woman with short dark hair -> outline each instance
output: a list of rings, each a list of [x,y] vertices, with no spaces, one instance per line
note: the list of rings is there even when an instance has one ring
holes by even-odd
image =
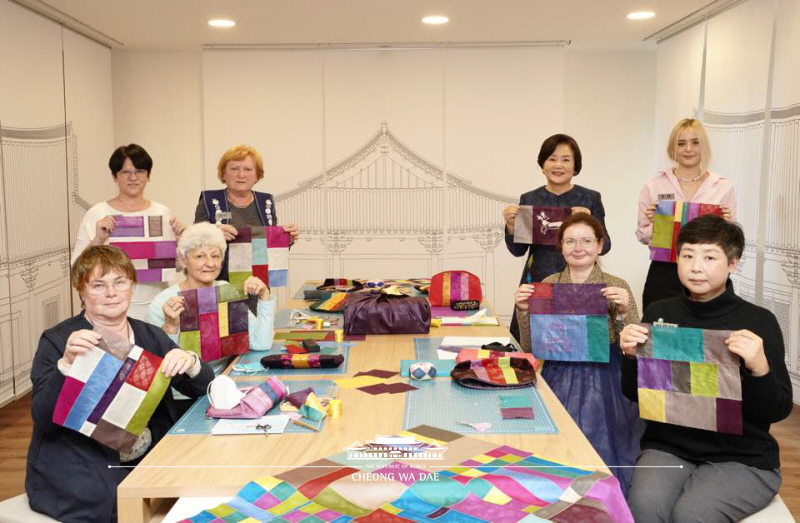
[[[169,224],[177,239],[185,227],[173,214],[169,208],[157,202],[145,199],[144,191],[150,180],[153,160],[144,148],[136,144],[130,144],[116,148],[109,160],[109,168],[114,182],[119,189],[116,197],[96,204],[85,213],[80,225],[71,258],[71,263],[75,262],[78,257],[87,247],[107,244],[116,226],[115,216],[162,216],[164,222]],[[137,285],[131,299],[130,316],[141,320],[145,319],[150,302],[169,282],[142,282]]]
[[[505,222],[505,241],[508,249],[516,258],[527,254],[520,284],[539,282],[549,275],[563,270],[566,264],[559,251],[554,246],[519,244],[514,242],[515,220],[521,205],[545,207],[570,207],[573,213],[584,212],[597,218],[605,231],[605,241],[600,255],[606,254],[611,249],[611,241],[604,223],[605,212],[599,192],[573,184],[571,179],[579,174],[582,168],[582,154],[576,141],[570,136],[563,134],[554,134],[542,143],[537,160],[547,181],[545,185],[521,195],[519,205],[509,205],[502,211]],[[512,334],[519,340],[519,329],[516,316],[512,316],[510,329]]]
[[[130,470],[119,465],[135,465],[168,431],[178,418],[171,390],[167,391],[157,406],[144,431],[128,451],[122,454],[79,432],[56,424],[53,420],[62,387],[73,363],[87,353],[98,351],[97,347],[103,338],[124,340],[164,359],[158,371],[171,381],[171,385],[185,395],[196,398],[203,395],[214,376],[212,369],[192,353],[179,349],[160,328],[129,317],[128,312],[136,282],[136,272],[130,260],[120,249],[110,246],[90,246],[77,257],[71,273],[71,284],[80,296],[84,310],[76,316],[68,319],[42,333],[32,366],[31,412],[33,421],[33,433],[28,453],[25,486],[31,508],[60,521],[116,521],[116,493],[118,485]]]

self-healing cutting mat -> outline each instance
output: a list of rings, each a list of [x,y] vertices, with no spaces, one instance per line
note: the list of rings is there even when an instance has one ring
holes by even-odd
[[[498,434],[531,434],[535,433],[548,434],[558,433],[558,429],[536,388],[532,387],[521,389],[505,389],[501,388],[490,390],[465,388],[450,380],[413,381],[418,390],[406,394],[403,428],[409,428],[424,424],[432,425],[445,430],[466,434],[479,433],[473,428],[456,423],[465,422],[469,423],[486,422],[491,423],[493,427],[483,432]],[[504,395],[525,396],[531,399],[535,419],[502,419],[500,397]]]
[[[317,342],[320,346],[320,354],[340,354],[344,356],[344,361],[338,368],[316,368],[294,369],[271,369],[263,368],[260,363],[261,358],[270,355],[286,354],[280,350],[283,344],[277,341],[269,351],[252,351],[242,355],[235,365],[244,365],[250,367],[260,366],[260,370],[253,372],[243,371],[232,369],[230,373],[231,376],[264,376],[272,374],[286,376],[325,375],[333,375],[346,374],[349,362],[349,353],[350,347],[354,344],[346,342],[341,343],[331,342]],[[295,345],[301,345],[299,342]]]

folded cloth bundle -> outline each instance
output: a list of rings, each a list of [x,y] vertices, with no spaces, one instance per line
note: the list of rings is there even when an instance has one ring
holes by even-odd
[[[285,369],[333,368],[339,367],[344,361],[344,356],[340,354],[330,354],[309,353],[305,354],[289,354],[271,355],[263,357],[261,361],[262,366],[266,368]]]
[[[324,280],[323,284],[317,287],[317,290],[348,292],[352,292],[362,290],[364,286],[362,282],[358,280],[337,278],[328,278]]]
[[[536,372],[532,363],[528,359],[522,358],[503,357],[472,360],[467,360],[457,363],[451,374],[452,379],[462,386],[475,389],[522,388],[534,386],[536,382]]]
[[[348,295],[346,292],[333,292],[329,296],[318,301],[310,305],[309,309],[316,311],[338,313],[344,312],[345,304],[345,300]]]
[[[255,419],[263,417],[269,410],[283,399],[288,390],[285,384],[276,377],[274,375],[258,386],[247,389],[242,389],[245,393],[239,404],[229,409],[220,409],[213,406],[209,406],[206,413],[207,416],[216,419],[220,418],[237,419]]]

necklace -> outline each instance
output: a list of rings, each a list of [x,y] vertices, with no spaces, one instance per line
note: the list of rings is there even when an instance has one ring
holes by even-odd
[[[233,202],[230,197],[230,193],[226,190],[226,198],[230,204],[239,209],[244,209],[246,208],[253,203],[254,199],[251,191],[251,194],[250,192],[251,199],[244,205],[239,205]]]
[[[694,178],[688,180],[684,179],[677,175],[677,173],[673,171],[673,173],[679,181],[680,183],[685,184],[689,184],[694,183],[702,178],[705,174],[705,172],[703,172]]]

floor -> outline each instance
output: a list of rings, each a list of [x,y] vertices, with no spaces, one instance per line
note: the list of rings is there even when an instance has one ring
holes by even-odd
[[[24,492],[25,463],[28,444],[31,436],[32,424],[30,416],[30,394],[0,409],[0,501]],[[785,420],[772,426],[772,433],[780,443],[782,464],[783,482],[780,492],[782,499],[796,518],[800,520],[800,436],[800,406],[796,406],[792,414]]]

